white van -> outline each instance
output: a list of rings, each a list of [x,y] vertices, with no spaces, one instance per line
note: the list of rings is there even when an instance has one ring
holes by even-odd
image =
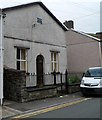
[[[102,94],[102,67],[93,67],[91,68],[90,68],[85,72],[81,81],[80,88],[83,95],[92,94]]]

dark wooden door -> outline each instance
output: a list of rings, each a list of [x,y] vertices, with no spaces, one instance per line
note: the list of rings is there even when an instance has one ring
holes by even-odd
[[[37,57],[36,63],[37,67],[36,65],[37,69],[37,86],[43,86],[43,59],[44,59],[42,55],[40,55],[38,56]]]

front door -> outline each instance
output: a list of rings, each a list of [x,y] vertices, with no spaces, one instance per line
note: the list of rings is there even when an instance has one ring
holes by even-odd
[[[43,86],[43,61],[44,59],[42,55],[38,55],[36,60],[36,64],[37,76],[37,86]]]

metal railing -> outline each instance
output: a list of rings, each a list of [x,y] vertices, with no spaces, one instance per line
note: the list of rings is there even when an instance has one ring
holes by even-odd
[[[26,87],[32,87],[37,86],[37,76],[35,75],[30,74],[26,76]]]
[[[33,74],[35,75],[30,74],[28,75],[26,75],[26,87],[33,87],[37,86],[37,75]],[[54,80],[55,82],[54,78],[54,75],[52,74],[43,74],[43,84],[46,85],[54,85]],[[61,83],[60,78],[61,74],[56,74],[56,84],[60,84]],[[62,78],[62,82],[65,83],[65,77],[63,76],[65,76],[63,73]]]
[[[61,90],[64,88],[66,92],[67,94],[68,92],[68,87],[71,86],[75,86],[77,81],[78,83],[79,84],[82,77],[82,73],[74,73],[76,72],[72,73],[68,73],[66,69],[66,71],[65,74],[53,72],[53,75],[52,73],[48,74],[43,74],[43,84],[44,86],[49,85],[54,85],[60,87]],[[32,74],[30,74],[26,76],[26,87],[37,87],[37,75],[33,74],[35,75]]]

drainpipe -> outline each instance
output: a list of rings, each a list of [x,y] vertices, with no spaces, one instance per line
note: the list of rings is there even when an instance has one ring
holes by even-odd
[[[102,67],[102,41],[100,41],[99,44],[99,49],[100,61],[100,67]]]
[[[0,24],[1,28],[0,29],[0,95],[1,105],[3,105],[3,18],[2,9],[0,9],[0,21],[1,19]]]
[[[101,42],[98,42],[99,50],[99,58],[100,68],[102,64],[101,59],[102,58],[101,53]]]

